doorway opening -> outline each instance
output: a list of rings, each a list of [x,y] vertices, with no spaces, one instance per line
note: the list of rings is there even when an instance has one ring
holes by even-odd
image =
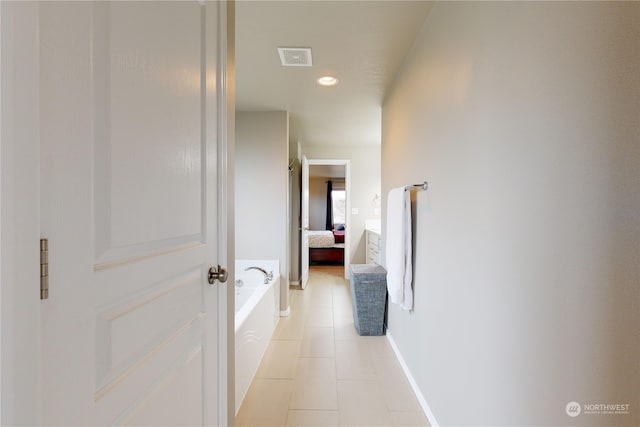
[[[308,281],[310,267],[320,268],[325,266],[340,267],[342,276],[346,277],[350,261],[350,228],[349,224],[350,202],[350,160],[309,159],[305,157],[302,163],[302,184],[301,217],[302,221],[301,234],[301,288],[305,288]]]

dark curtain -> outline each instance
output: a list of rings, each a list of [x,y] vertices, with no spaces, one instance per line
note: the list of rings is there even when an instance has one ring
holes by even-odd
[[[327,204],[326,213],[326,230],[332,230],[333,228],[332,202],[332,181],[330,180],[328,181],[327,182],[327,197],[326,206]]]

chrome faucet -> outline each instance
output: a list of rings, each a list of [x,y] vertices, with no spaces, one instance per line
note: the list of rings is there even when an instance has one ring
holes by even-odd
[[[257,270],[263,273],[265,277],[264,282],[264,284],[268,284],[273,278],[273,271],[269,272],[268,272],[264,269],[260,267],[258,267],[253,266],[245,269],[244,271],[255,270]]]

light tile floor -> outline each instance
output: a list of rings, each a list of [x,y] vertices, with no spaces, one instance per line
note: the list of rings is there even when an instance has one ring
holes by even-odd
[[[265,355],[236,418],[236,426],[241,427],[294,426],[425,426],[429,425],[386,337],[362,337],[357,335],[353,323],[348,280],[343,280],[343,267],[312,267],[306,290],[290,289],[291,313],[289,317],[281,318]]]

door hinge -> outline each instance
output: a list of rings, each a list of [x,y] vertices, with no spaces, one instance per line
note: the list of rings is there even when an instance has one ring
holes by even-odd
[[[48,239],[40,239],[40,300],[48,299],[49,293],[48,261]]]

